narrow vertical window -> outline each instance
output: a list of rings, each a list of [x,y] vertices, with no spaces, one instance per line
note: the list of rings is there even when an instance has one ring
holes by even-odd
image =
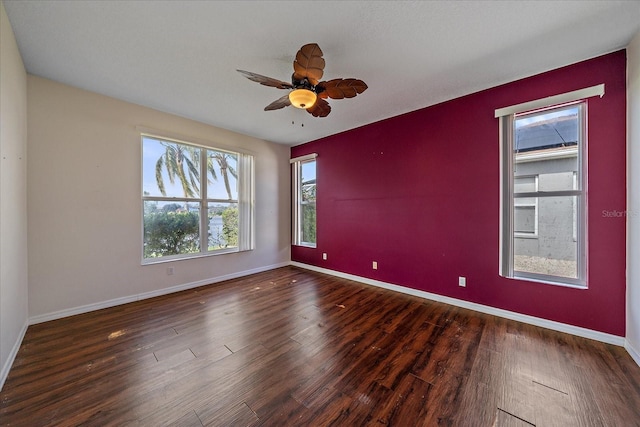
[[[293,210],[292,215],[293,219],[292,242],[295,245],[312,247],[316,247],[316,154],[302,157],[291,160],[292,168]]]
[[[500,274],[506,277],[585,288],[587,284],[587,199],[586,195],[587,173],[587,140],[586,136],[587,106],[586,97],[604,94],[604,86],[600,85],[571,93],[497,110],[495,116],[500,118],[501,145],[501,235]]]

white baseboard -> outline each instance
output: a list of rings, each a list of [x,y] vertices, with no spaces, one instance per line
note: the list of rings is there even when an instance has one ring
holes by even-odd
[[[143,293],[109,300],[58,311],[41,315],[35,316],[29,318],[29,325],[32,325],[71,316],[129,303],[186,290],[206,285],[220,282],[254,274],[290,265],[289,261],[271,265],[206,279]]]
[[[624,347],[636,363],[640,366],[640,352],[636,349],[630,344],[629,340],[626,340],[625,343]]]
[[[9,355],[9,356],[2,367],[2,369],[0,372],[0,389],[1,391],[7,378],[10,370],[15,360],[15,358],[22,343],[29,325],[27,321],[23,326],[18,338],[15,342]]]
[[[15,344],[11,354],[0,372],[0,390],[4,383],[27,329],[28,325],[31,325],[74,315],[93,311],[190,289],[205,285],[212,284],[290,265],[359,282],[426,299],[441,302],[476,311],[542,327],[549,329],[624,347],[640,367],[640,352],[631,346],[627,340],[623,337],[518,313],[418,290],[372,279],[292,261],[262,267],[175,286],[145,293],[110,300],[31,317],[24,327],[19,340]]]
[[[302,268],[360,282],[366,284],[383,288],[402,293],[448,304],[472,310],[550,329],[619,346],[625,346],[626,338],[597,331],[518,313],[492,307],[436,294],[405,287],[363,277],[292,261],[291,265]],[[639,359],[634,358],[637,363]]]

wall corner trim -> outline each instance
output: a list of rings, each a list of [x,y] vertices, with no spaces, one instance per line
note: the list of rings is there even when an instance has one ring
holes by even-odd
[[[625,340],[625,342],[624,347],[632,358],[636,363],[639,367],[640,365],[640,351],[639,351],[633,347],[629,341],[630,340]]]
[[[376,280],[293,261],[292,260],[291,265],[297,267],[335,276],[394,291],[456,306],[487,314],[505,318],[561,332],[568,333],[573,335],[623,347],[629,351],[627,340],[623,337],[584,328],[505,310],[457,299]],[[636,354],[637,358],[630,352],[633,359],[640,365],[640,354],[634,350]]]
[[[5,363],[0,372],[0,391],[2,390],[11,368],[14,362],[20,347],[26,334],[29,324],[28,322],[25,322],[16,341],[13,346],[11,351]]]

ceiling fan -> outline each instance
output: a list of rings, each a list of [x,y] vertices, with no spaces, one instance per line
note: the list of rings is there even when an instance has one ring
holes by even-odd
[[[299,50],[293,63],[294,72],[290,83],[243,70],[236,70],[251,80],[263,85],[283,89],[292,89],[289,93],[276,100],[264,108],[265,111],[277,110],[292,105],[298,108],[305,109],[315,117],[326,117],[331,112],[331,108],[326,98],[336,99],[351,98],[365,91],[369,87],[361,80],[350,78],[339,78],[321,82],[326,61],[322,57],[323,53],[317,43],[303,45]]]

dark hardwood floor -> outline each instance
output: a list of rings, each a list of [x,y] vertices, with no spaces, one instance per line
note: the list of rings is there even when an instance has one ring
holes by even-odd
[[[599,426],[640,426],[640,369],[622,348],[291,267],[287,267],[231,281],[32,326],[28,330],[0,397],[0,424],[4,426],[308,426]]]

